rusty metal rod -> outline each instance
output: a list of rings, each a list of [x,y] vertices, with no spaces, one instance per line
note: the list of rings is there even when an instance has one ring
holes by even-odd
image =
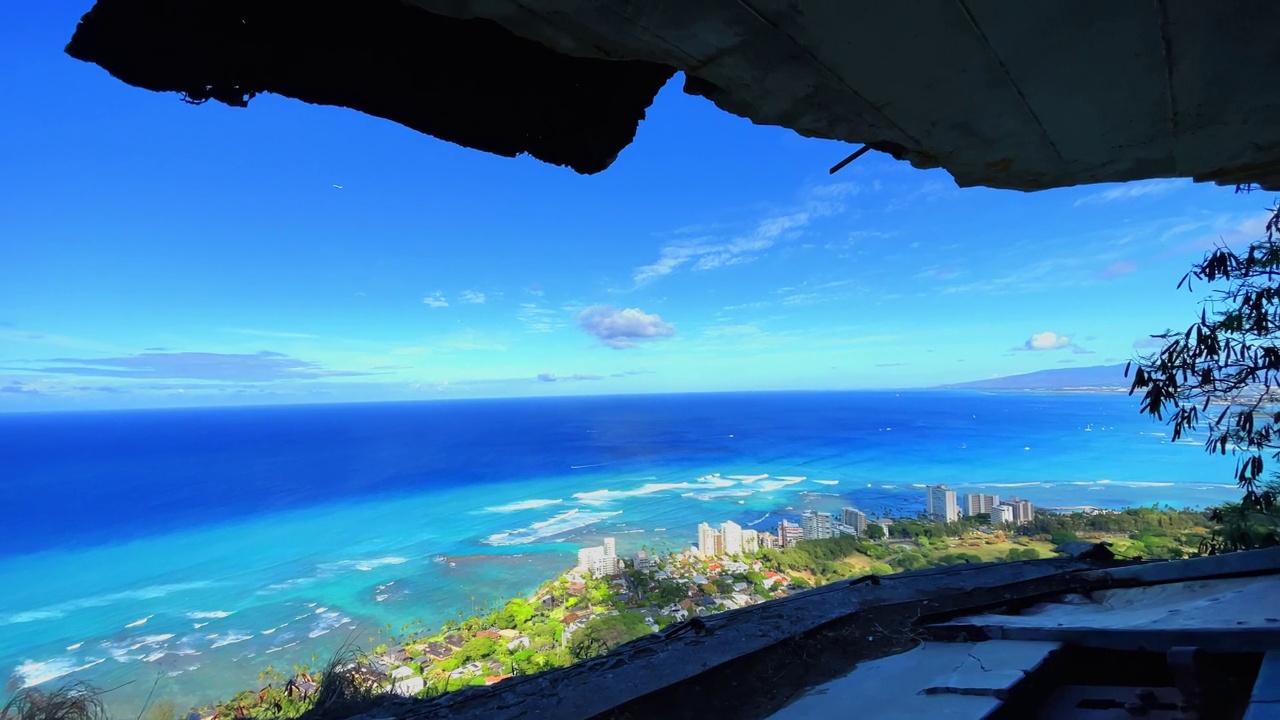
[[[834,174],[846,166],[871,149],[870,145],[865,145],[854,152],[829,169],[829,174]]]

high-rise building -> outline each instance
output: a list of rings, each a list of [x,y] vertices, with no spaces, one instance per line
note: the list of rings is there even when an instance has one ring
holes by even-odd
[[[866,515],[857,509],[850,507],[844,507],[841,512],[841,521],[844,525],[852,527],[858,536],[864,537],[866,533],[867,522]]]
[[[705,522],[698,525],[698,542],[699,552],[705,557],[714,557],[724,554],[724,549],[723,538],[722,534]]]
[[[802,528],[798,525],[791,523],[784,519],[778,524],[778,548],[785,548],[793,547],[799,540],[803,539]]]
[[[1034,517],[1034,509],[1031,502],[1019,498],[1013,497],[1001,503],[1002,506],[1006,506],[1011,508],[1012,518],[1011,522],[1018,524],[1024,524],[1030,522]]]
[[[731,521],[726,521],[720,525],[720,534],[722,538],[723,546],[723,554],[728,555],[739,555],[743,553],[742,540],[743,531],[741,526]]]
[[[760,547],[760,534],[756,531],[752,529],[743,529],[741,532],[741,553],[748,556],[756,554]]]
[[[778,538],[774,534],[766,532],[758,533],[758,544],[761,549],[773,549],[778,547]]]
[[[802,513],[801,524],[803,539],[810,540],[830,538],[834,536],[834,531],[831,514],[814,510],[807,510]]]
[[[967,494],[963,496],[963,514],[968,517],[972,517],[981,514],[993,514],[994,508],[1000,504],[1000,499],[998,495],[984,494]]]
[[[597,577],[605,577],[615,574],[618,570],[618,557],[610,550],[616,547],[615,538],[604,538],[604,545],[582,548],[578,552],[578,567],[583,570]]]
[[[926,517],[937,522],[957,522],[960,515],[956,492],[944,485],[926,487]]]
[[[587,572],[591,572],[596,561],[605,555],[603,546],[596,546],[594,547],[585,547],[578,550],[578,567]]]
[[[991,514],[992,522],[999,523],[1014,523],[1014,510],[1013,506],[1006,504],[1000,504],[993,508]]]
[[[603,539],[603,547],[606,555],[610,555],[617,556],[616,547],[616,538],[608,537]]]

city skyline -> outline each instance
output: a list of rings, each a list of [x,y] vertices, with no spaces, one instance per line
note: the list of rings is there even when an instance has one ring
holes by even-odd
[[[747,122],[680,91],[678,77],[660,93],[632,144],[608,171],[589,178],[527,158],[505,159],[454,146],[377,118],[266,95],[245,109],[183,104],[176,96],[139,91],[63,54],[62,47],[88,1],[0,9],[0,57],[22,70],[0,91],[18,111],[0,118],[6,161],[0,234],[12,239],[0,309],[0,411],[752,390],[834,390],[923,387],[1045,369],[1121,362],[1150,347],[1150,334],[1189,323],[1198,297],[1174,290],[1177,279],[1216,241],[1238,246],[1260,235],[1268,200],[1176,179],[1029,193],[957,187],[945,171],[923,171],[873,152],[831,177],[826,169],[850,148]]]

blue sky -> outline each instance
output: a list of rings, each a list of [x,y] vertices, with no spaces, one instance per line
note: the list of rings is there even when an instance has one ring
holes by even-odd
[[[921,171],[872,152],[832,177],[826,173],[851,147],[752,124],[681,92],[679,76],[661,92],[633,143],[605,173],[586,177],[527,158],[507,159],[453,146],[381,119],[272,96],[257,97],[247,109],[185,105],[176,97],[134,89],[61,52],[79,17],[92,3],[53,1],[0,7],[0,105],[0,237],[5,259],[0,295],[0,411],[13,410],[689,391],[919,387],[1050,368],[1122,362],[1146,334],[1187,323],[1198,296],[1173,287],[1190,264],[1218,239],[1240,244],[1259,235],[1269,197],[1170,180],[1025,193],[957,187],[945,171]]]

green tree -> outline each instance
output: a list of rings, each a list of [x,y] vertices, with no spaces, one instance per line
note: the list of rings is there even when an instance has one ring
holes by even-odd
[[[1278,513],[1276,488],[1265,485],[1266,459],[1280,461],[1280,341],[1280,203],[1270,208],[1262,237],[1238,252],[1222,243],[1192,267],[1177,285],[1193,291],[1200,282],[1213,289],[1203,302],[1199,319],[1182,332],[1170,331],[1151,336],[1161,349],[1126,366],[1126,376],[1132,370],[1131,394],[1142,392],[1141,410],[1171,425],[1173,441],[1202,426],[1206,432],[1205,448],[1212,453],[1237,455],[1235,478],[1244,495],[1239,505],[1247,523],[1252,516],[1274,518]],[[1272,532],[1255,533],[1246,526],[1220,547],[1208,546],[1209,552],[1246,546],[1255,541],[1271,544],[1280,543]]]
[[[879,541],[885,539],[885,532],[883,527],[879,524],[867,524],[866,533],[867,538],[873,541]]]
[[[489,657],[496,653],[500,645],[498,639],[487,637],[477,637],[467,641],[452,657],[460,660],[463,664]]]
[[[514,629],[521,628],[532,619],[535,613],[534,607],[524,600],[518,598],[510,601],[504,606],[499,618],[499,627],[505,629]]]
[[[571,657],[577,661],[607,652],[624,643],[650,633],[651,629],[642,614],[635,612],[623,612],[618,614],[588,620],[572,637],[569,648]]]

